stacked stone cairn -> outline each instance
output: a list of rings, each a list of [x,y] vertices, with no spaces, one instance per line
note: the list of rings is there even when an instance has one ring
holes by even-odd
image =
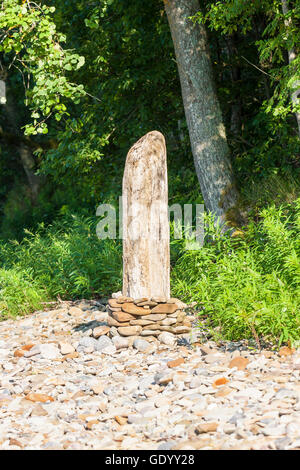
[[[108,324],[110,327],[110,337],[117,336],[130,338],[143,337],[150,342],[156,340],[163,341],[163,333],[171,333],[177,336],[185,335],[191,332],[193,318],[185,313],[187,306],[183,302],[176,298],[171,298],[159,297],[134,299],[130,297],[126,297],[116,292],[108,302],[107,310],[108,312]]]

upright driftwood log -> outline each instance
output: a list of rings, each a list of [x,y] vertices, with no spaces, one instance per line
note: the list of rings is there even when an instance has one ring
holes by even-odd
[[[149,298],[159,296],[170,297],[170,266],[169,243],[168,198],[166,151],[165,139],[160,132],[154,131],[145,135],[129,150],[126,161],[123,179],[123,295],[136,299],[145,297]]]

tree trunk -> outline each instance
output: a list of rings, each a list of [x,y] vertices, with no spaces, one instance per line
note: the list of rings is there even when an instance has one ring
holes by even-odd
[[[299,104],[300,88],[299,86],[300,82],[297,81],[294,85],[295,89],[295,90],[291,95],[291,100],[293,105],[296,106]],[[296,53],[294,48],[293,48],[289,50],[288,51],[288,59],[291,67],[292,63],[296,57]],[[282,10],[285,16],[288,12],[289,12],[288,1],[286,0],[282,0]],[[300,112],[298,111],[294,112],[298,127],[299,138],[300,136]],[[284,21],[284,22],[288,32],[291,24],[291,19],[289,18]]]
[[[238,198],[238,193],[234,183],[234,179],[230,161],[229,151],[219,103],[216,95],[210,58],[207,46],[207,40],[204,25],[194,24],[190,17],[196,14],[200,9],[198,0],[164,0],[167,15],[173,40],[179,73],[184,106],[196,171],[206,207],[222,222],[236,222],[238,212],[236,206]]]
[[[126,161],[123,180],[123,295],[136,299],[144,297],[148,298],[160,296],[170,298],[170,271],[168,201],[168,193],[167,172],[165,139],[161,133],[154,131],[145,135],[129,150]]]

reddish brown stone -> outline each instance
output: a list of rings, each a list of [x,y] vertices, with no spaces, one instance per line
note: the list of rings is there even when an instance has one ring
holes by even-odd
[[[9,441],[9,445],[12,446],[17,446],[21,448],[23,448],[22,442],[21,444],[20,441],[17,440],[13,438],[10,438]]]
[[[14,357],[23,357],[25,353],[25,350],[19,349],[18,349],[14,351]]]
[[[286,357],[292,355],[295,351],[295,349],[292,349],[286,346],[282,347],[279,351],[279,356],[282,357]]]
[[[237,367],[238,370],[244,370],[248,364],[249,362],[250,361],[246,358],[241,356],[238,356],[231,360],[231,361],[229,365],[230,368]]]
[[[227,378],[223,377],[221,378],[220,378],[214,381],[213,386],[215,388],[219,386],[224,385],[230,381]]]
[[[183,358],[179,358],[175,360],[173,360],[168,362],[167,365],[169,368],[173,368],[178,366],[184,363],[185,362]]]
[[[198,434],[202,434],[212,432],[216,432],[216,431],[218,427],[218,423],[214,422],[209,422],[211,423],[202,423],[198,425],[195,429],[195,433]]]
[[[21,347],[21,349],[25,351],[28,351],[35,345],[31,343],[29,344],[27,344]]]
[[[44,403],[49,401],[53,402],[54,401],[53,397],[50,396],[45,394],[35,393],[30,393],[26,395],[25,399],[34,402],[40,402]]]

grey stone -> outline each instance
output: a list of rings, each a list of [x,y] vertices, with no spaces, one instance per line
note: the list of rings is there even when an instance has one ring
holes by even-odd
[[[97,351],[101,351],[106,348],[109,347],[114,346],[114,344],[110,338],[104,335],[105,336],[101,336],[97,341],[96,339],[96,344],[95,348]]]
[[[172,450],[175,445],[175,443],[171,442],[164,442],[160,444],[157,448],[157,450]]]
[[[128,423],[131,424],[143,424],[145,419],[141,414],[129,414],[128,417]]]
[[[150,343],[143,339],[136,338],[133,343],[133,347],[139,351],[141,352],[145,352],[148,351],[151,346]]]
[[[90,337],[85,337],[80,340],[78,345],[76,349],[78,353],[79,352],[83,352],[86,348],[92,348],[95,350],[96,350],[98,345],[98,341],[94,338]]]
[[[158,336],[158,340],[162,343],[166,345],[174,346],[172,345],[174,345],[176,341],[176,338],[172,333],[164,332]]]
[[[130,347],[129,346],[129,343],[128,338],[124,337],[122,337],[117,335],[112,337],[112,341],[117,350],[118,350]]]
[[[32,347],[30,350],[25,352],[24,357],[29,358],[34,356],[40,354],[41,350],[40,352],[40,345],[35,345],[37,346]]]

